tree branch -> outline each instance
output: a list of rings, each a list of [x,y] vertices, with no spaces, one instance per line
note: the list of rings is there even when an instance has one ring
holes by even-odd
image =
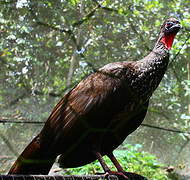
[[[83,18],[76,22],[72,24],[72,27],[76,28],[74,27],[79,26],[90,19],[95,13],[97,9],[101,8],[101,6],[99,3],[95,8],[83,17]]]
[[[179,130],[172,129],[166,128],[161,127],[147,124],[143,123],[140,125],[143,126],[156,129],[161,130],[163,130],[176,133],[189,134],[190,134],[190,132],[187,132]]]
[[[76,47],[77,51],[81,51],[80,50],[79,44],[78,44],[75,36],[73,30],[69,29],[60,28],[54,25],[40,21],[39,19],[34,12],[33,7],[34,6],[30,4],[30,9],[29,9],[37,24],[40,25],[47,27],[59,32],[67,34],[71,39]],[[87,21],[95,14],[96,10],[100,8],[102,6],[99,4],[91,11],[78,21],[77,21],[70,25],[73,29],[76,28],[76,27],[81,25]],[[82,54],[79,55],[82,57],[84,57],[84,55]]]
[[[169,66],[172,66],[172,63],[177,57],[180,53],[183,48],[186,44],[190,38],[190,35],[188,30],[188,34],[189,34],[184,42],[182,46],[172,59],[171,58]]]

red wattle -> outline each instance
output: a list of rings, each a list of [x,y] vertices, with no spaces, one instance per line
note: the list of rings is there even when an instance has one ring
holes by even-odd
[[[164,35],[166,36],[162,37],[161,41],[165,46],[166,48],[170,50],[172,46],[175,35],[176,34],[170,34],[168,35]]]

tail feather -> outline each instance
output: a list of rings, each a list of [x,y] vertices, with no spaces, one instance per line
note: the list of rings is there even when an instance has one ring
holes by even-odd
[[[45,149],[40,146],[39,138],[39,134],[38,136],[34,138],[30,144],[28,145],[15,162],[8,173],[9,174],[48,174],[52,166],[55,161],[56,156],[49,153],[48,154],[48,149]]]

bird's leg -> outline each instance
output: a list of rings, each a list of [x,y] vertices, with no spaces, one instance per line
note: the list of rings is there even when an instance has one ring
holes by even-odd
[[[94,154],[99,161],[101,165],[104,170],[105,174],[105,176],[111,175],[115,175],[120,177],[120,179],[130,180],[129,179],[125,174],[124,171],[117,160],[116,159],[113,154],[111,155],[110,153],[108,156],[114,164],[116,167],[118,171],[118,172],[111,171],[105,162],[102,156],[99,152],[95,151],[93,151]],[[117,163],[117,167],[116,165]]]
[[[122,167],[118,161],[115,157],[112,152],[106,155],[110,158],[110,159],[116,168],[118,172],[124,172],[123,168]]]
[[[111,172],[111,174],[120,175],[118,176],[123,177],[120,179],[124,179],[122,178],[129,180],[129,179],[126,174],[126,173],[118,161],[113,154],[113,152],[110,153],[106,155],[110,158],[110,159],[116,168],[118,172]]]
[[[105,173],[109,172],[110,170],[106,163],[105,162],[102,156],[99,152],[95,151],[93,151],[94,154],[100,163]]]

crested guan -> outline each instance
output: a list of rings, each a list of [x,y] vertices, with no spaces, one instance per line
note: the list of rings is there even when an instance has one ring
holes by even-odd
[[[146,115],[150,97],[159,84],[167,68],[169,60],[169,53],[175,36],[180,29],[180,22],[174,18],[169,18],[162,25],[158,39],[152,51],[145,57],[138,61],[126,62],[116,62],[108,64],[103,67],[83,80],[62,98],[58,104],[56,105],[41,131],[24,150],[15,162],[9,172],[9,174],[48,174],[57,156],[60,155],[59,160],[60,165],[65,168],[82,166],[98,159],[106,174],[124,174],[124,171],[113,154],[113,150],[117,148],[125,139],[131,133],[139,127]],[[109,157],[117,169],[117,172],[114,172],[109,169],[102,157],[106,155]]]

